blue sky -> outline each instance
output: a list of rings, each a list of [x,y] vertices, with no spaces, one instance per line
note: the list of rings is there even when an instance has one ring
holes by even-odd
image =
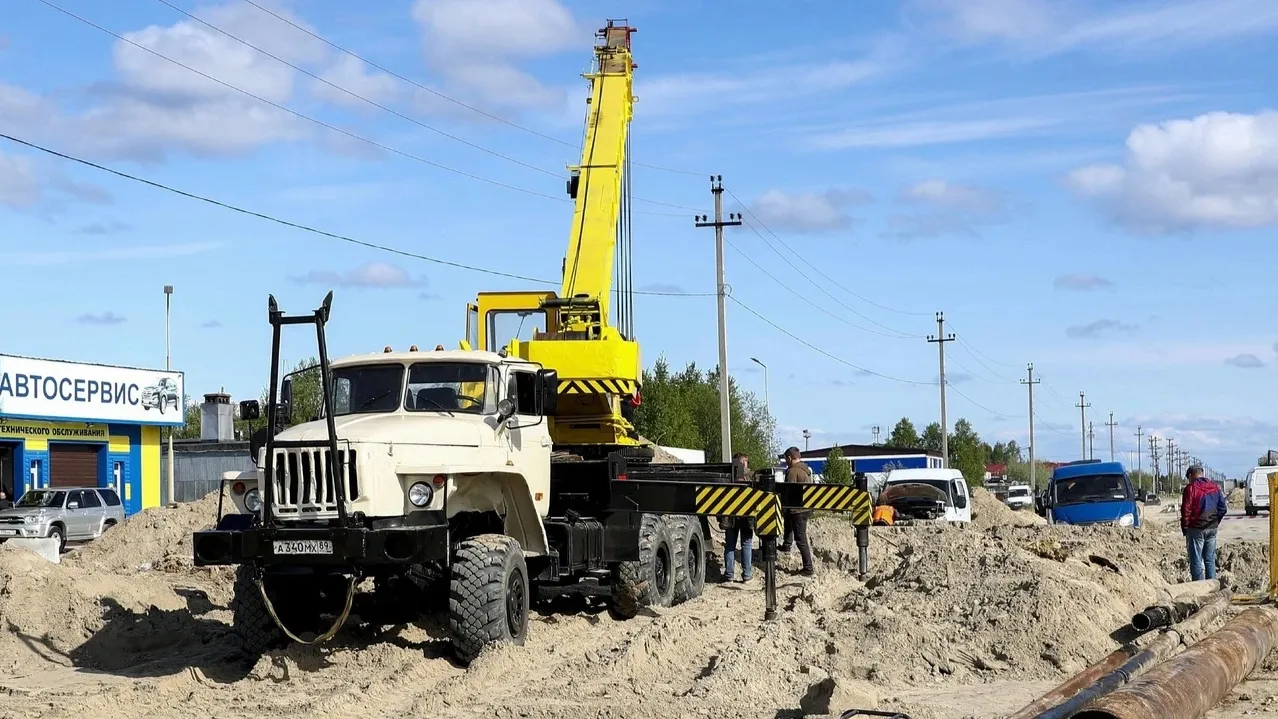
[[[950,422],[967,416],[986,439],[1027,439],[1025,364],[1032,361],[1044,381],[1035,396],[1040,456],[1064,460],[1079,456],[1077,392],[1086,390],[1099,456],[1107,456],[1110,410],[1123,459],[1142,432],[1167,437],[1233,476],[1278,440],[1278,418],[1271,407],[1278,339],[1272,316],[1278,292],[1263,270],[1278,219],[1278,120],[1269,69],[1277,63],[1278,5],[1269,0],[1054,2],[1047,0],[911,0],[872,2],[737,3],[731,12],[702,0],[386,0],[361,9],[333,0],[257,3],[409,80],[389,76],[243,2],[133,1],[47,0],[126,39],[120,40],[38,0],[14,0],[0,38],[0,132],[240,207],[380,245],[488,269],[554,280],[559,270],[572,208],[563,195],[564,166],[576,161],[592,32],[608,17],[626,17],[638,28],[634,160],[666,169],[635,167],[635,282],[640,289],[695,294],[713,291],[713,234],[693,227],[692,215],[710,208],[708,174],[723,175],[729,211],[747,210],[747,226],[728,231],[730,368],[745,386],[763,392],[763,375],[749,357],[768,363],[771,403],[786,443],[866,440],[905,414],[921,426],[939,416],[934,312],[941,309],[961,341],[947,344]],[[330,339],[335,354],[457,341],[463,333],[464,305],[480,290],[528,289],[528,283],[434,264],[293,229],[188,199],[0,140],[0,258],[12,317],[4,352],[158,367],[164,362],[164,284],[173,284],[172,355],[193,396],[223,388],[237,398],[258,395],[268,368],[267,292],[290,311],[308,310],[335,289]],[[645,295],[637,299],[636,325],[646,361],[715,363],[714,297]],[[175,6],[328,82],[321,82],[182,14]],[[311,354],[309,336],[285,343],[289,359]],[[214,83],[139,46],[218,78]],[[795,342],[759,315],[815,346]]]

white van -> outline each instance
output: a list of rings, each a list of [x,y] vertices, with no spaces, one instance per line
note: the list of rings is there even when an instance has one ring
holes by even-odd
[[[893,469],[888,475],[878,498],[878,504],[892,506],[898,518],[947,522],[965,524],[972,521],[971,497],[966,482],[960,470],[941,468],[919,468],[915,469]]]
[[[1245,481],[1245,508],[1247,516],[1255,517],[1261,511],[1269,511],[1270,505],[1268,474],[1273,473],[1278,473],[1278,466],[1255,467],[1248,475]]]

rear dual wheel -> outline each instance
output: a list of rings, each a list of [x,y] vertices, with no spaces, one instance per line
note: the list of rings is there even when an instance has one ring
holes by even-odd
[[[669,606],[674,603],[679,563],[683,560],[671,523],[660,516],[646,514],[642,516],[639,536],[639,560],[619,563],[613,570],[611,611],[617,618],[626,619],[634,617],[646,606]]]

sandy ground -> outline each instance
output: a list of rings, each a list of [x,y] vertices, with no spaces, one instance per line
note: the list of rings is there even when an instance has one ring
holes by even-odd
[[[624,621],[613,620],[602,607],[573,599],[537,609],[527,645],[488,652],[466,670],[452,663],[438,616],[405,626],[377,626],[354,619],[330,644],[290,649],[247,660],[236,655],[229,634],[230,572],[197,570],[190,563],[189,532],[212,521],[215,501],[145,512],[54,565],[21,548],[0,547],[0,711],[2,719],[98,716],[174,719],[205,716],[254,719],[299,715],[335,717],[627,717],[792,717],[833,714],[856,706],[901,709],[915,719],[959,719],[1004,716],[1115,647],[1123,624],[1170,583],[1187,580],[1182,544],[1173,522],[1152,521],[1142,529],[1049,527],[1029,512],[1013,512],[977,492],[973,526],[875,528],[871,542],[871,574],[858,582],[853,528],[838,517],[816,519],[811,530],[819,572],[811,579],[796,576],[797,556],[785,556],[779,582],[779,619],[764,623],[762,583],[709,585],[703,598]],[[1209,716],[1222,719],[1278,711],[1278,672],[1266,668]],[[1221,565],[1227,577],[1244,588],[1259,589],[1268,577],[1266,547],[1232,539],[1221,546]]]

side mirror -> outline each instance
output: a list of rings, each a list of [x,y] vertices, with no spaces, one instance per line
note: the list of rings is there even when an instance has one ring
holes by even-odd
[[[540,414],[549,417],[556,416],[557,410],[558,386],[559,382],[556,370],[548,369],[538,370],[538,396],[540,404]]]
[[[258,400],[244,400],[239,403],[239,409],[240,419],[250,421],[259,419],[261,416],[261,407]]]
[[[292,390],[292,378],[285,378],[282,383],[279,398],[279,402],[276,408],[276,417],[278,422],[282,424],[287,424],[291,423]]]
[[[81,505],[77,502],[72,501],[67,503],[66,508],[69,509],[78,509]]]
[[[498,424],[503,423],[515,414],[516,409],[514,401],[509,398],[504,398],[498,402],[497,408],[498,412]]]

